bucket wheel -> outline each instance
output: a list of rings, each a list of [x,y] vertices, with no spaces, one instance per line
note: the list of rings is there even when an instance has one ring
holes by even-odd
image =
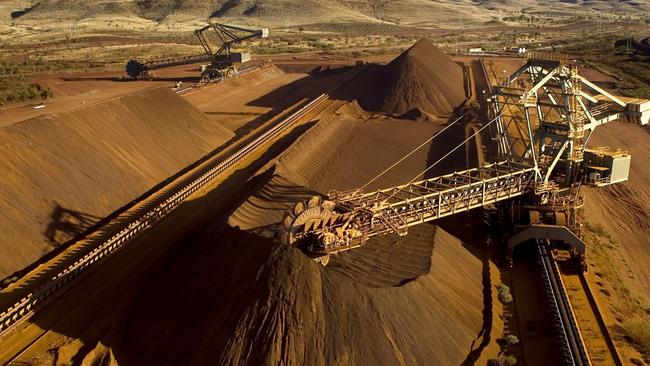
[[[320,196],[315,196],[307,201],[298,201],[290,212],[284,217],[283,224],[284,231],[281,236],[283,241],[288,245],[296,247],[301,246],[303,250],[309,245],[307,241],[316,239],[316,237],[323,239],[327,235],[322,232],[326,226],[336,221],[339,216],[334,210],[335,203],[328,201],[323,201]],[[317,255],[314,252],[314,259],[325,266],[329,261],[329,255]]]

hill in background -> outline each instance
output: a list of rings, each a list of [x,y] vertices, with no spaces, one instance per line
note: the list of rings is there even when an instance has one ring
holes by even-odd
[[[240,23],[252,23],[273,27],[315,23],[380,21],[392,24],[425,27],[443,24],[456,25],[487,22],[493,20],[501,20],[504,16],[526,14],[569,16],[580,14],[596,15],[606,12],[629,16],[642,15],[650,11],[650,0],[614,0],[592,1],[575,0],[563,1],[461,0],[444,0],[435,2],[426,0],[206,0],[44,0],[38,1],[8,0],[0,3],[0,29],[27,24],[43,26],[55,18],[60,27],[68,26],[69,21],[88,23],[105,18],[114,24],[128,18],[134,27],[161,23],[174,28],[190,23],[201,23],[210,18],[236,20]]]

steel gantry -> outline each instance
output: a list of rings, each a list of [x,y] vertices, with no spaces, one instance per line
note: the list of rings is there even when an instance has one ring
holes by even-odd
[[[536,171],[536,195],[526,201],[520,201],[511,213],[518,225],[514,229],[514,235],[508,241],[508,257],[511,258],[513,249],[517,244],[533,239],[543,239],[568,244],[584,266],[585,245],[580,239],[581,225],[576,210],[581,207],[580,188],[583,184],[598,187],[627,180],[630,163],[630,155],[624,151],[605,148],[587,149],[587,144],[595,128],[606,123],[622,119],[646,125],[650,114],[650,101],[618,97],[597,86],[579,74],[577,65],[569,63],[567,59],[556,55],[529,54],[526,62],[503,82],[491,88],[492,93],[488,99],[489,111],[495,122],[492,132],[492,139],[497,145],[497,158],[531,165]]]
[[[650,105],[644,100],[623,101],[625,98],[614,96],[578,74],[578,66],[572,65],[558,56],[530,54],[527,62],[505,80],[503,84],[492,87],[493,93],[488,100],[491,114],[496,120],[492,135],[498,147],[498,159],[505,159],[529,164],[538,169],[540,183],[567,186],[573,184],[584,157],[586,145],[593,130],[600,125],[627,117],[640,124],[646,124],[650,109]],[[643,108],[642,113],[636,112]]]

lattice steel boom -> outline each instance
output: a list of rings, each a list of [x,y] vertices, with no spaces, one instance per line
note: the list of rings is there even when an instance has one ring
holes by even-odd
[[[332,191],[325,200],[315,197],[307,203],[299,203],[286,218],[287,241],[292,244],[300,241],[308,251],[318,257],[358,247],[371,237],[380,234],[395,233],[402,236],[407,234],[409,227],[521,195],[535,186],[535,169],[518,163],[510,162],[501,162],[392,188],[366,193],[359,189],[344,192]]]

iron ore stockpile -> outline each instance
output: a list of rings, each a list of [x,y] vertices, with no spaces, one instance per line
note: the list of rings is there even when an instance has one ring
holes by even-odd
[[[448,114],[464,102],[466,97],[463,85],[464,79],[462,67],[453,61],[426,39],[422,39],[408,50],[387,65],[368,75],[368,80],[360,85],[358,98],[363,107],[370,110],[380,110],[386,113],[397,114],[402,114],[416,110],[434,115],[441,115]]]
[[[0,277],[4,278],[32,263],[45,253],[73,238],[93,224],[187,166],[230,139],[233,133],[210,119],[200,111],[168,89],[154,89],[138,92],[72,111],[35,117],[0,129],[0,168],[4,177],[0,189],[0,231],[3,237],[3,251],[0,263]]]
[[[249,364],[324,365],[377,364],[460,364],[467,355],[467,348],[481,328],[483,303],[480,260],[464,249],[459,240],[441,228],[425,225],[413,229],[407,237],[379,237],[366,247],[337,257],[325,268],[311,260],[299,251],[273,241],[272,237],[286,210],[291,208],[296,199],[309,197],[316,192],[360,186],[379,172],[382,168],[398,159],[441,128],[442,118],[437,123],[377,117],[363,110],[354,101],[341,106],[333,115],[324,117],[274,162],[259,172],[255,191],[228,218],[228,224],[219,224],[196,240],[191,250],[170,266],[170,270],[152,282],[134,304],[121,332],[120,346],[112,349],[131,364],[194,363]],[[435,67],[438,61],[450,66],[448,58],[440,53],[426,54],[433,46],[421,42],[401,57],[413,59],[395,76],[394,64],[374,72],[377,78],[384,69],[394,77],[396,85],[407,84],[404,79],[413,76],[412,68]],[[396,171],[372,184],[377,186],[404,182],[424,169],[431,157],[436,158],[451,146],[425,147]],[[463,82],[449,87],[422,80],[437,88],[438,95],[463,93]],[[464,167],[464,152],[454,157],[447,169]],[[417,108],[427,108],[440,102],[423,96],[414,100],[427,100],[427,106],[413,104]],[[179,274],[193,273],[191,282]],[[457,107],[463,101],[455,101],[457,105],[445,104],[445,108]]]
[[[158,262],[129,274],[129,288],[120,288],[120,297],[95,295],[87,304],[103,303],[101,314],[86,315],[80,310],[61,319],[42,343],[47,345],[43,352],[61,363],[71,361],[107,365],[210,364],[288,365],[461,364],[484,327],[485,303],[483,280],[486,268],[482,257],[461,244],[480,243],[480,229],[466,231],[466,225],[482,228],[482,220],[467,214],[462,220],[444,220],[437,226],[426,224],[412,228],[406,238],[390,235],[373,238],[365,247],[335,256],[325,268],[299,251],[273,239],[284,214],[299,199],[336,189],[358,188],[441,129],[464,106],[462,68],[427,41],[420,41],[389,65],[361,72],[357,81],[365,87],[347,84],[340,94],[352,97],[339,100],[287,149],[279,153],[240,188],[244,194],[222,212],[196,213],[210,218],[209,223],[182,236]],[[110,191],[117,201],[130,200],[128,184],[145,191],[150,185],[229,138],[231,133],[211,124],[177,96],[156,90],[119,99],[84,110],[27,122],[51,126],[50,139],[63,141],[48,158],[37,154],[39,144],[27,145],[34,152],[33,170],[22,168],[40,184],[18,189],[28,178],[16,173],[16,187],[3,187],[5,195],[55,197],[60,206],[83,214],[89,205],[101,205],[103,215],[117,204],[92,197],[90,187]],[[447,129],[434,144],[429,143],[391,171],[367,186],[367,190],[408,182],[464,138],[464,127]],[[104,182],[124,181],[114,186],[98,181],[76,177],[74,188],[66,184],[65,176],[88,170],[91,161],[110,168],[116,177],[103,176]],[[44,220],[53,203],[40,200],[40,206],[13,213],[31,223]],[[467,167],[466,153],[461,149],[429,174],[433,175]],[[157,136],[137,149],[122,128],[147,129],[130,135]],[[98,142],[73,159],[68,157],[89,136]],[[413,110],[425,112],[428,118],[390,117]],[[65,173],[50,173],[55,182],[39,181],[39,170],[50,172],[54,169]],[[189,202],[196,207],[217,197],[211,193]],[[96,277],[105,278],[107,287],[115,274],[100,270]],[[381,89],[366,87],[371,79],[384,79]],[[366,98],[382,101],[373,108],[356,100]],[[125,114],[141,122],[136,127]],[[44,191],[51,185],[63,191]],[[5,270],[20,267],[18,260]],[[75,122],[74,132],[64,128]],[[174,234],[160,234],[161,241]],[[93,123],[89,115],[102,118]],[[405,104],[395,102],[404,95]],[[27,123],[12,128],[27,128]],[[180,132],[174,123],[184,126]]]

